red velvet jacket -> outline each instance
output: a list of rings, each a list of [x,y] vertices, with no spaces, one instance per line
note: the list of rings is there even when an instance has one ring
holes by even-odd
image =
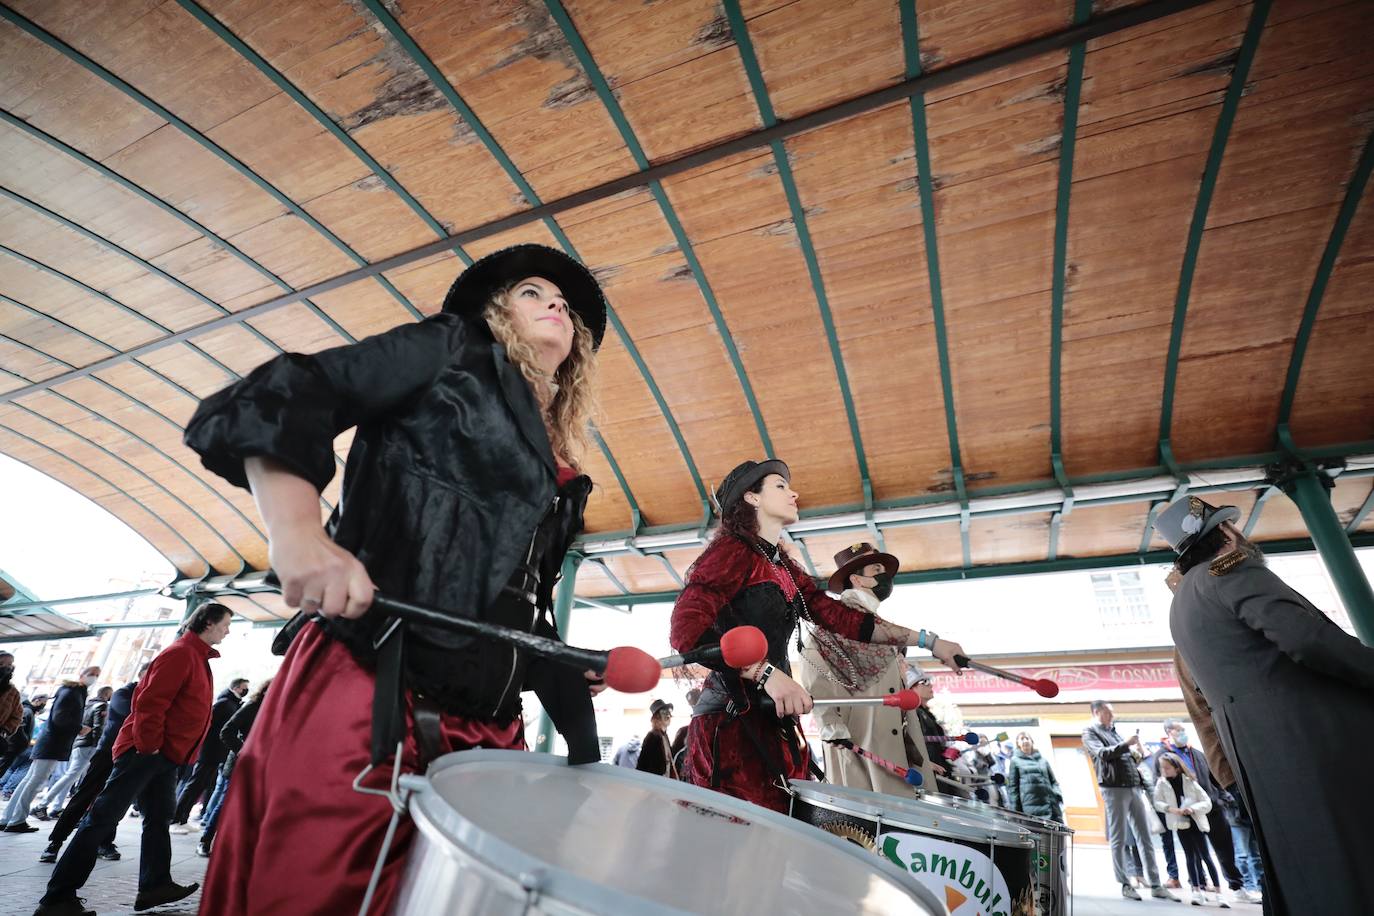
[[[160,653],[138,685],[132,700],[132,711],[122,726],[113,748],[113,757],[117,758],[131,747],[144,754],[160,753],[179,765],[189,762],[194,758],[209,725],[213,698],[213,682],[208,661],[220,654],[196,634],[187,632]]]
[[[843,605],[820,589],[813,579],[783,554],[778,563],[747,542],[729,535],[719,535],[689,570],[686,585],[676,602],[671,617],[670,644],[679,652],[718,643],[722,634],[737,625],[759,626],[768,638],[770,662],[784,670],[789,670],[787,641],[794,628],[799,592],[816,624],[852,640],[869,641],[873,635],[874,617]],[[761,549],[776,557],[776,548],[760,541]]]

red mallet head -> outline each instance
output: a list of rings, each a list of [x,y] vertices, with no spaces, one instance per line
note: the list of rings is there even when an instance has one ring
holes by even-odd
[[[918,787],[922,785],[924,780],[920,771],[914,768],[908,768],[905,778],[905,782],[914,787]]]
[[[744,668],[755,664],[766,657],[768,648],[766,637],[759,628],[751,626],[740,626],[731,629],[722,636],[721,641],[722,658],[726,665],[735,668]]]
[[[903,690],[882,698],[883,705],[897,707],[905,711],[915,710],[921,703],[919,695],[913,690]]]
[[[623,646],[610,650],[606,667],[603,676],[607,685],[617,691],[628,693],[639,693],[651,691],[659,684],[662,670],[655,658],[647,653],[635,647]]]
[[[949,760],[954,760],[960,758],[960,752],[956,749],[951,747],[946,747],[941,751],[944,757]]]
[[[1057,696],[1059,692],[1059,688],[1056,682],[1046,679],[1039,679],[1034,684],[1033,689],[1041,696],[1045,698],[1053,698]]]

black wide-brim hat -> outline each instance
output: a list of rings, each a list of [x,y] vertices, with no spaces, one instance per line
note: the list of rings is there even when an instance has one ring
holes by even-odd
[[[881,563],[888,575],[895,575],[900,566],[900,561],[893,555],[881,552],[867,542],[861,542],[846,548],[835,556],[837,568],[828,581],[827,588],[830,592],[839,594],[849,587],[848,577],[870,564]]]
[[[484,256],[461,273],[451,286],[443,302],[443,311],[463,315],[480,315],[494,291],[505,285],[531,277],[541,277],[557,285],[569,305],[591,332],[594,349],[599,349],[605,333],[607,306],[603,291],[592,273],[580,262],[560,251],[543,245],[530,243],[508,247]]]
[[[716,506],[719,516],[723,518],[735,504],[760,481],[770,474],[778,474],[790,483],[790,471],[785,463],[778,459],[770,459],[760,462],[749,460],[737,465],[725,478],[715,492]]]

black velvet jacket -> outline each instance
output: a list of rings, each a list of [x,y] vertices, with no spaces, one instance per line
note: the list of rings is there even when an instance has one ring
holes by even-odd
[[[359,557],[382,593],[529,630],[554,631],[546,616],[556,571],[580,523],[590,482],[585,476],[567,484],[555,511],[556,465],[532,391],[483,322],[445,313],[349,345],[310,355],[284,354],[257,368],[244,379],[203,401],[187,428],[186,441],[208,468],[236,485],[245,486],[244,459],[268,455],[323,490],[334,474],[333,441],[341,432],[357,427],[346,465],[342,497],[327,527],[336,542]],[[446,710],[477,716],[507,718],[519,710],[508,687],[525,681],[525,660],[503,645],[422,627],[413,629],[409,645],[428,646],[442,655]],[[386,619],[371,612],[358,621],[330,621],[329,630],[366,661]],[[545,571],[538,589],[542,615],[532,615],[529,605],[498,599],[517,567],[527,562]],[[570,702],[565,696],[550,713],[566,736],[559,714],[591,722],[591,700]],[[552,513],[557,522],[542,556],[529,557],[535,530]],[[527,679],[536,688],[552,680],[571,685],[562,672]],[[587,688],[577,673],[582,697]]]

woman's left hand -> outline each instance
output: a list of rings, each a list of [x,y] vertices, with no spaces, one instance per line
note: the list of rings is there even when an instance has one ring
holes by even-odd
[[[587,669],[584,673],[585,678],[589,683],[589,692],[594,697],[607,689],[607,686],[599,673]]]

